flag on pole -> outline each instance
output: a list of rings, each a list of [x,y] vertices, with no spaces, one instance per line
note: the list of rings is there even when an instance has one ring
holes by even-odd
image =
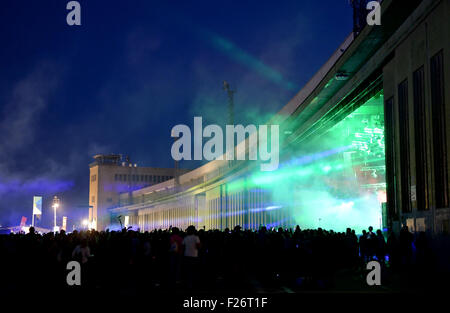
[[[38,196],[34,196],[33,199],[33,215],[34,215],[39,219],[41,218],[42,210],[42,197]]]

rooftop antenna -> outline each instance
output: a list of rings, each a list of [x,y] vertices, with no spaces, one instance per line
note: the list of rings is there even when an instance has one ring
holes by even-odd
[[[174,162],[174,193],[177,193],[179,188],[179,172],[178,170],[179,166],[179,162],[180,161],[176,160]],[[175,142],[180,138],[174,134],[173,130],[171,135],[174,139],[174,143]]]
[[[230,125],[234,125],[234,95],[235,91],[233,89],[232,91],[229,84],[227,81],[223,81],[223,89],[227,92],[228,96],[228,124]]]
[[[228,96],[228,125],[234,125],[234,95],[235,91],[231,89],[229,84],[227,81],[223,81],[223,89],[227,92]],[[228,166],[231,167],[236,163],[232,159],[228,161]],[[235,148],[234,155],[236,155],[236,146],[235,145],[234,150]]]

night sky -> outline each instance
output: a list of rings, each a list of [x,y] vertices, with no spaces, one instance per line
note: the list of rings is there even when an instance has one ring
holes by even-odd
[[[40,226],[48,227],[52,225],[51,197],[58,194],[63,205],[58,215],[69,215],[69,228],[83,217],[87,217],[89,169],[93,154],[116,153],[130,155],[132,162],[141,166],[172,167],[170,129],[177,124],[193,125],[193,116],[203,116],[204,125],[214,123],[223,125],[227,118],[227,97],[221,82],[226,79],[235,91],[235,123],[254,124],[265,121],[285,105],[317,71],[352,30],[352,11],[348,0],[302,1],[215,1],[109,1],[81,0],[81,26],[68,26],[66,20],[68,0],[2,0],[0,7],[0,226],[18,225],[23,215],[31,222],[32,195],[44,196],[43,219]],[[194,168],[200,164],[184,161],[181,167]]]

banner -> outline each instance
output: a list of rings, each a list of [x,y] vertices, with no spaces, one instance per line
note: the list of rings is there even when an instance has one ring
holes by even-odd
[[[62,230],[66,231],[67,221],[67,217],[65,216],[63,216],[62,229]]]
[[[22,216],[20,224],[20,227],[24,227],[26,224],[27,218],[23,216]]]
[[[34,196],[33,199],[33,215],[37,215],[35,216],[40,219],[42,212],[42,197],[38,196]]]

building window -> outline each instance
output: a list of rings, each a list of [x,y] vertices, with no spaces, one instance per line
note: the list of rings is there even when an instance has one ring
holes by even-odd
[[[395,168],[395,140],[394,133],[395,135],[394,126],[394,98],[392,97],[385,102],[385,138],[386,142],[385,145],[386,175],[387,192],[388,210],[388,214],[392,219],[397,220],[398,218],[398,214],[396,204],[396,191]]]
[[[434,180],[436,203],[436,208],[441,208],[448,207],[449,203],[448,188],[447,150],[446,137],[446,117],[444,95],[444,75],[443,52],[442,50],[431,58],[430,64],[431,92],[432,123],[433,141]]]
[[[92,175],[91,178],[91,182],[95,182],[96,180],[96,175]]]
[[[428,169],[426,135],[426,116],[424,90],[424,70],[423,66],[413,73],[413,85],[414,107],[415,154],[416,164],[416,192],[417,210],[429,210],[428,187]]]
[[[401,199],[402,212],[411,212],[411,201],[410,178],[410,156],[409,127],[408,92],[408,81],[406,79],[398,85],[398,99],[399,121],[400,134],[399,138],[400,144],[400,177]]]
[[[95,196],[92,196],[91,199],[92,204],[95,204]]]
[[[116,173],[114,178],[116,182],[118,179],[118,174],[117,175]]]

